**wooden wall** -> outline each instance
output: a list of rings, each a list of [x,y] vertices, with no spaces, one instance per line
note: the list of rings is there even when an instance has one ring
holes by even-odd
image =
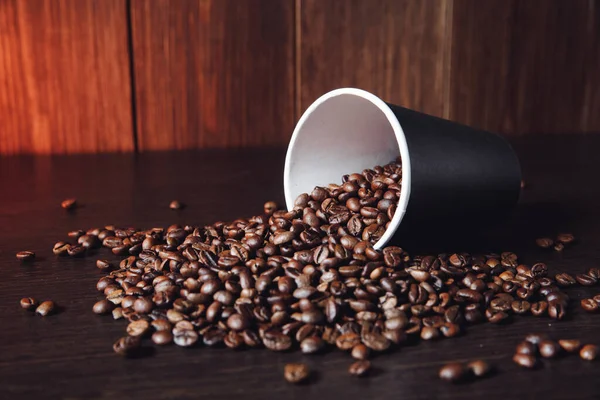
[[[322,93],[338,87],[353,86],[369,90],[388,101],[442,117],[510,135],[600,132],[600,0],[15,0],[0,0],[0,154],[27,153],[65,153],[285,145],[301,112]]]

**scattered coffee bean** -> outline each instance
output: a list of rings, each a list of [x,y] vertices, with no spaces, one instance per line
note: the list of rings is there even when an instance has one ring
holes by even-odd
[[[358,360],[364,360],[368,359],[370,352],[369,348],[363,344],[361,343],[353,347],[351,353],[352,357]]]
[[[537,365],[537,359],[535,356],[527,354],[522,354],[518,353],[513,356],[513,361],[518,365],[522,367],[531,369],[536,367]]]
[[[516,354],[532,355],[536,355],[537,353],[537,346],[541,342],[537,342],[538,344],[534,344],[531,342],[526,340],[518,344],[515,351]]]
[[[469,362],[467,365],[467,369],[476,377],[483,377],[489,374],[492,370],[492,366],[487,362],[483,360],[476,360]]]
[[[126,336],[119,339],[113,344],[113,348],[114,352],[120,355],[125,356],[131,356],[136,354],[140,348],[141,342],[139,337]]]
[[[555,342],[550,340],[542,340],[538,345],[538,349],[541,356],[545,358],[553,358],[559,353],[560,349],[559,345]]]
[[[593,361],[597,357],[598,351],[598,346],[589,344],[588,345],[584,345],[581,349],[579,353],[581,358],[588,361]]]
[[[320,338],[316,336],[312,336],[304,339],[300,344],[301,351],[305,354],[313,354],[322,351],[325,346],[325,342]]]
[[[581,343],[579,340],[569,339],[562,339],[558,341],[558,343],[562,348],[565,351],[570,353],[579,351],[580,347],[581,347]]]
[[[38,304],[38,303],[35,299],[30,297],[25,297],[27,298],[22,298],[20,301],[20,307],[26,310],[31,311],[35,310]]]
[[[439,371],[439,378],[446,381],[453,382],[458,382],[464,379],[467,375],[467,371],[464,365],[460,363],[450,363],[443,366]]]
[[[287,381],[294,384],[298,384],[304,382],[309,378],[310,374],[310,370],[307,365],[300,363],[291,363],[285,365],[284,370],[284,376]]]
[[[40,315],[41,316],[47,316],[51,314],[55,311],[55,303],[52,301],[43,301],[36,309],[36,314]]]
[[[77,200],[74,198],[70,198],[63,200],[61,203],[61,207],[66,210],[72,210],[76,208],[78,204],[77,205]]]
[[[58,241],[53,247],[53,254],[57,255],[58,256],[63,256],[67,255],[70,244],[67,243],[62,241]]]
[[[540,238],[536,239],[536,243],[539,247],[544,248],[549,248],[553,246],[554,245],[554,241],[550,238],[544,237],[546,238]]]
[[[173,342],[173,335],[170,331],[166,330],[159,330],[161,331],[157,331],[152,334],[152,342],[158,345],[164,345],[169,344]]]
[[[93,312],[100,315],[109,313],[113,310],[114,306],[111,302],[105,299],[99,301],[94,304],[93,308]]]
[[[16,258],[21,261],[27,262],[32,260],[35,259],[35,253],[31,251],[21,251],[16,254]]]
[[[348,370],[349,374],[353,376],[361,377],[365,376],[369,373],[371,366],[371,362],[367,360],[360,360],[351,364]]]
[[[179,210],[183,209],[184,205],[180,202],[178,200],[174,200],[169,204],[169,208],[173,210]]]
[[[561,242],[556,242],[554,245],[553,249],[558,252],[560,252],[564,250],[564,246],[566,246]]]
[[[132,321],[127,327],[127,334],[131,336],[137,337],[141,337],[145,335],[149,330],[150,326],[149,322],[143,319],[139,319],[141,320]]]
[[[573,234],[569,233],[562,233],[558,235],[557,236],[557,241],[562,243],[565,244],[569,244],[573,242],[574,242],[575,238]]]
[[[577,274],[575,278],[578,283],[583,286],[595,286],[598,280],[595,278],[589,275],[585,274]]]
[[[587,299],[582,299],[580,303],[582,309],[588,312],[593,313],[597,312],[599,308],[599,304],[593,299],[589,298],[585,298]]]
[[[113,269],[114,267],[112,263],[106,260],[102,260],[100,259],[96,261],[96,265],[100,270],[105,271]]]

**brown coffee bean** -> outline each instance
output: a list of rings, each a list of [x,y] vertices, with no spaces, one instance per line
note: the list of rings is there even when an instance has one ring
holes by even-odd
[[[29,297],[25,297],[27,298],[22,298],[20,301],[20,307],[26,310],[31,311],[35,310],[38,305],[38,303],[36,299]]]
[[[513,356],[513,361],[518,365],[525,368],[531,369],[536,367],[537,365],[537,359],[535,356],[527,354],[520,354],[518,353]]]
[[[440,369],[438,374],[439,378],[446,381],[456,383],[454,382],[459,382],[465,378],[467,374],[467,371],[464,365],[460,363],[450,363],[445,365]]]
[[[598,346],[589,344],[588,345],[584,345],[581,349],[579,353],[581,358],[584,360],[591,361],[595,360],[598,354]]]
[[[559,352],[560,350],[559,344],[555,342],[550,340],[542,340],[538,345],[538,349],[541,356],[545,358],[552,358],[556,356]]]
[[[114,267],[114,265],[110,262],[106,260],[100,260],[100,259],[96,261],[96,264],[97,268],[103,271],[112,270]]]
[[[539,344],[534,344],[526,340],[517,345],[515,352],[517,354],[532,355],[536,355],[537,353],[537,345]]]
[[[581,304],[581,308],[588,312],[593,313],[597,312],[600,306],[599,305],[595,300],[590,298],[585,298],[587,299],[582,299],[580,303]]]
[[[146,297],[139,297],[134,301],[133,306],[133,308],[135,312],[142,314],[147,314],[151,312],[154,306],[154,304],[150,298]]]
[[[360,344],[360,338],[358,334],[354,332],[348,332],[337,337],[335,343],[337,347],[341,350],[349,350],[356,346]]]
[[[61,202],[61,207],[66,210],[71,210],[75,209],[78,205],[77,203],[77,199],[73,198],[69,198],[67,199],[66,199]]]
[[[109,301],[105,299],[97,302],[93,305],[93,313],[101,315],[111,313],[114,307],[114,304]]]
[[[300,346],[302,353],[307,354],[312,354],[317,353],[323,350],[325,346],[325,342],[320,338],[316,336],[308,337],[301,341]]]
[[[78,245],[69,246],[69,247],[67,251],[67,254],[72,257],[83,257],[86,253],[86,248],[82,246]]]
[[[526,314],[531,309],[531,305],[528,301],[522,300],[514,300],[516,301],[512,301],[511,305],[512,311],[516,314],[521,314],[519,315]]]
[[[548,314],[551,318],[555,319],[560,320],[564,318],[566,314],[566,310],[564,305],[563,305],[561,301],[557,300],[553,300],[555,301],[550,301],[548,304]]]
[[[174,200],[170,202],[169,207],[170,209],[175,210],[180,210],[184,208],[184,204],[177,200]]]
[[[572,286],[573,285],[577,283],[577,280],[567,273],[560,273],[555,275],[555,279],[558,285],[564,287]]]
[[[434,340],[439,338],[440,336],[440,332],[437,328],[430,326],[426,326],[422,328],[420,335],[422,340]]]
[[[540,302],[535,302],[531,304],[531,306],[530,310],[533,316],[543,316],[547,314],[548,306],[548,302],[544,301],[538,301]]]
[[[352,357],[358,360],[367,360],[370,354],[370,349],[366,346],[364,344],[360,343],[360,344],[355,345],[352,349],[351,353]]]
[[[40,315],[41,316],[46,316],[50,315],[54,312],[56,307],[54,302],[49,300],[41,303],[36,309],[36,314]]]
[[[263,343],[267,349],[274,351],[285,351],[290,349],[292,345],[292,341],[290,337],[279,333],[274,333],[270,334],[266,334],[263,339]]]
[[[232,314],[227,320],[227,326],[231,329],[237,331],[242,331],[248,328],[249,324],[247,318],[244,316],[240,314]]]
[[[569,233],[562,233],[557,235],[557,241],[562,243],[565,244],[569,244],[573,242],[574,242],[575,238],[573,234]]]
[[[536,243],[539,247],[544,248],[549,248],[553,246],[554,245],[554,241],[550,238],[544,237],[545,238],[540,238],[536,239]]]
[[[16,254],[16,258],[21,261],[26,262],[28,262],[34,260],[36,255],[35,254],[34,252],[30,251],[21,251]]]
[[[479,377],[483,377],[487,375],[492,371],[492,367],[489,363],[484,360],[476,360],[472,361],[467,364],[467,368],[474,376]]]
[[[290,383],[294,384],[298,384],[307,381],[310,375],[310,371],[309,367],[305,364],[299,363],[291,363],[285,365],[284,370],[284,376],[286,380]]]
[[[199,337],[197,333],[192,329],[180,329],[173,333],[173,341],[177,346],[184,347],[191,347],[197,342]],[[210,344],[206,342],[207,335],[205,333],[205,342],[208,346]],[[222,336],[221,339],[222,342]]]
[[[58,256],[64,256],[68,254],[68,250],[71,244],[61,241],[54,243],[53,250],[53,254],[57,255]]]
[[[558,343],[562,349],[569,353],[576,352],[580,349],[582,343],[578,340],[570,339],[562,339],[557,342]]]
[[[528,333],[524,340],[536,346],[542,341],[544,340],[548,340],[548,338],[546,335],[538,333],[530,333],[529,335]]]
[[[154,344],[159,345],[164,345],[169,344],[173,342],[173,334],[168,330],[161,330],[154,332],[152,335],[152,340]]]
[[[128,335],[141,337],[148,333],[150,326],[149,322],[143,319],[142,319],[131,322],[128,326],[126,330]]]
[[[114,352],[120,355],[124,356],[128,356],[135,355],[139,351],[141,344],[139,337],[126,336],[119,339],[113,344],[113,348]]]
[[[360,360],[351,364],[348,370],[349,374],[353,376],[362,377],[368,375],[369,372],[371,368],[371,362],[367,360]]]

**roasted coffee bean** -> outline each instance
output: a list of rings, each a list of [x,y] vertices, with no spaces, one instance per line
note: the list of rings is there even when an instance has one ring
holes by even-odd
[[[111,302],[105,299],[97,302],[93,305],[93,312],[100,315],[109,313],[113,310],[114,306]]]
[[[148,333],[150,326],[149,322],[143,319],[142,319],[131,322],[128,326],[126,330],[128,335],[133,336],[137,336],[141,337]]]
[[[538,343],[534,344],[526,340],[517,345],[515,352],[516,354],[535,355],[537,354],[537,349]]]
[[[591,286],[595,285],[598,281],[597,279],[589,275],[585,274],[577,274],[575,278],[577,282],[581,285],[586,286]]]
[[[152,341],[157,345],[164,345],[169,344],[173,342],[173,334],[168,330],[158,330],[152,334]]]
[[[581,348],[581,343],[579,340],[569,339],[562,339],[558,341],[558,343],[561,348],[567,352],[571,353],[576,352]]]
[[[560,252],[564,250],[564,246],[566,246],[561,242],[555,242],[553,249],[558,252]]]
[[[126,336],[119,339],[113,344],[113,348],[114,352],[120,355],[125,356],[130,356],[134,355],[139,351],[141,343],[139,337]]]
[[[522,300],[516,300],[512,301],[511,306],[512,311],[516,314],[526,314],[531,309],[531,305],[528,301]]]
[[[544,301],[538,301],[540,302],[535,302],[531,304],[531,306],[530,310],[533,316],[543,316],[547,314],[548,306],[548,302]]]
[[[556,356],[559,352],[560,350],[560,346],[556,342],[549,340],[542,340],[538,345],[538,349],[541,356],[545,358],[552,358]]]
[[[317,353],[323,350],[325,346],[325,342],[320,338],[316,336],[312,336],[306,338],[301,341],[300,345],[301,351],[305,354],[312,354]]]
[[[242,331],[248,328],[249,324],[247,318],[244,316],[240,314],[233,314],[227,318],[227,326],[231,329],[237,331]]]
[[[54,313],[56,307],[54,302],[49,300],[41,303],[36,309],[36,314],[40,315],[41,316],[46,316],[51,314]]]
[[[74,257],[83,257],[86,253],[86,247],[81,246],[77,245],[73,245],[68,248],[67,253],[69,256]]]
[[[348,370],[349,374],[353,376],[361,377],[366,376],[369,372],[371,368],[371,362],[367,360],[360,360],[351,364]]]
[[[439,371],[439,378],[446,381],[455,383],[465,379],[467,374],[467,370],[463,364],[459,363],[450,363],[443,366]]]
[[[577,283],[577,280],[567,273],[560,273],[555,275],[555,279],[557,284],[564,287],[571,286]]]
[[[594,299],[588,298],[584,299],[582,299],[580,303],[581,304],[581,308],[588,312],[593,313],[597,312],[599,308],[599,305]]]
[[[467,365],[467,369],[476,377],[483,377],[489,374],[492,370],[492,366],[487,362],[483,360],[476,360],[469,362]]]
[[[460,327],[458,324],[450,323],[444,323],[446,324],[442,325],[439,329],[444,336],[449,338],[457,336],[460,334]]]
[[[348,332],[337,337],[335,343],[337,347],[341,350],[349,350],[356,346],[356,345],[360,344],[360,338],[358,334],[354,332]]]
[[[565,244],[569,244],[573,242],[574,242],[575,238],[573,234],[569,233],[562,233],[557,235],[557,241],[562,243]]]
[[[265,335],[263,339],[263,343],[267,349],[274,351],[285,351],[290,349],[292,345],[292,341],[290,337],[279,333],[270,333]]]
[[[358,360],[367,360],[370,354],[370,351],[368,347],[361,343],[356,345],[352,348],[352,349],[351,353],[352,357]]]
[[[284,370],[284,376],[287,381],[294,384],[298,384],[304,382],[309,378],[310,374],[310,370],[308,366],[304,364],[300,363],[291,363],[285,365]]]
[[[524,340],[536,346],[542,341],[544,340],[548,340],[548,338],[546,335],[538,333],[529,333],[531,334],[527,334]]]
[[[584,360],[591,361],[595,360],[597,356],[599,351],[598,346],[589,344],[588,345],[584,345],[581,349],[579,353],[581,358]]]
[[[537,365],[537,359],[535,356],[527,354],[522,354],[518,353],[513,356],[513,362],[522,367],[530,369],[535,368]]]
[[[536,239],[536,243],[539,247],[544,248],[549,248],[553,246],[554,245],[554,241],[550,238],[544,237],[546,238],[542,238]]]
[[[440,336],[440,332],[437,328],[429,326],[426,326],[421,329],[421,334],[420,332],[421,339],[426,340],[434,340],[439,338]]]
[[[175,210],[182,210],[180,209],[184,208],[184,204],[177,200],[174,200],[170,202],[169,207],[170,209]]]
[[[26,310],[31,311],[35,310],[38,305],[38,303],[36,299],[29,297],[25,297],[27,298],[22,298],[20,301],[20,307]]]
[[[551,318],[559,320],[563,319],[565,317],[566,313],[565,307],[562,302],[558,300],[553,300],[555,301],[550,301],[548,304],[548,314]]]
[[[70,246],[70,244],[62,241],[58,241],[53,247],[53,254],[57,255],[58,256],[64,256],[68,254],[68,250]]]
[[[66,210],[72,210],[76,208],[78,204],[77,203],[77,199],[73,198],[69,198],[64,200],[61,202],[61,207]]]
[[[16,254],[16,258],[21,261],[27,262],[32,260],[35,259],[35,253],[31,251],[21,251]]]
[[[173,341],[177,346],[184,347],[188,347],[193,346],[197,342],[199,337],[197,333],[192,329],[180,329],[173,333]],[[205,337],[206,340],[206,334]]]

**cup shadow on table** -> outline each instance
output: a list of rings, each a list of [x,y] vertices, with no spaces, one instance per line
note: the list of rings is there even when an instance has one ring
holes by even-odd
[[[535,239],[541,237],[553,237],[557,234],[582,223],[586,215],[562,204],[549,202],[519,204],[510,214],[500,218],[494,222],[480,219],[463,220],[460,224],[438,220],[416,224],[410,223],[400,226],[398,233],[388,244],[400,246],[412,254],[437,254],[447,252],[467,252],[475,254],[480,254],[489,252],[514,251],[529,249],[535,246]]]

